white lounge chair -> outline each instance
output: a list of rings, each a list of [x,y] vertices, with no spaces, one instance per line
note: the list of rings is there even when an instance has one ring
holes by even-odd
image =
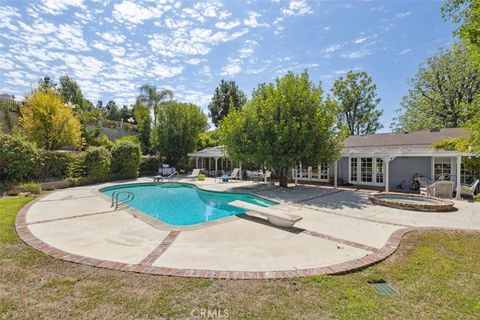
[[[291,214],[276,208],[268,207],[264,207],[252,204],[238,200],[236,200],[229,203],[229,205],[246,210],[255,212],[263,216],[265,216],[270,223],[277,226],[290,228],[294,226],[295,223],[303,219],[303,217],[296,215]]]
[[[188,179],[193,180],[197,179],[200,173],[200,169],[193,169],[192,173],[190,174],[192,175],[187,176]]]
[[[239,168],[234,168],[232,172],[229,177],[230,180],[233,180],[234,179],[238,181],[239,179]]]
[[[468,195],[473,197],[476,189],[480,181],[479,179],[474,180],[471,184],[465,185],[461,185],[461,195]]]
[[[420,194],[423,195],[434,197],[447,198],[452,198],[453,195],[454,183],[453,181],[437,181],[425,187],[420,188]]]

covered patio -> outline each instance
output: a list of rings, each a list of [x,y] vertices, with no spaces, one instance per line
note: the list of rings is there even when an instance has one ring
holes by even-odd
[[[192,158],[194,162],[194,168],[203,170],[207,176],[212,177],[218,177],[224,174],[231,172],[235,167],[239,167],[241,173],[241,163],[237,166],[230,160],[228,158],[223,146],[216,146],[214,147],[209,147],[202,150],[196,152],[188,153],[188,157]]]

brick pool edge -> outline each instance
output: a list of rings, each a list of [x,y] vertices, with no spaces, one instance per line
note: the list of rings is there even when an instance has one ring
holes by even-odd
[[[121,271],[155,275],[198,278],[221,279],[243,280],[252,279],[278,279],[303,277],[317,275],[339,275],[353,272],[367,268],[384,260],[394,253],[397,249],[403,236],[408,233],[416,230],[423,231],[447,231],[478,232],[477,230],[438,228],[421,228],[407,227],[397,230],[391,234],[385,245],[371,254],[364,256],[364,257],[324,267],[319,267],[303,269],[272,271],[233,271],[211,270],[187,269],[160,267],[153,266],[150,264],[130,264],[92,258],[66,252],[51,246],[34,236],[28,227],[26,220],[26,216],[30,208],[38,201],[47,195],[47,193],[31,201],[18,211],[15,223],[15,228],[17,233],[24,243],[44,253],[53,258],[84,265]]]

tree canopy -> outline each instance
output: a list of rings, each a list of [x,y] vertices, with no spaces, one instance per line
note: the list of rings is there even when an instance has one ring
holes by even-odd
[[[246,96],[243,91],[238,88],[237,84],[233,81],[226,81],[222,79],[219,85],[215,90],[214,94],[210,103],[208,107],[212,121],[217,128],[220,122],[228,113],[234,109],[239,109],[244,106],[247,100]]]
[[[438,127],[456,127],[463,126],[472,116],[473,110],[471,106],[477,101],[477,97],[480,91],[480,79],[477,68],[468,57],[468,52],[462,44],[454,44],[451,48],[441,51],[437,54],[427,59],[426,63],[421,65],[415,76],[410,80],[411,88],[406,96],[402,100],[399,112],[402,112],[395,126],[397,130],[413,131]]]
[[[63,100],[57,92],[51,89],[45,87],[40,90],[36,90],[29,96],[25,100],[25,104],[20,108],[21,115],[19,121],[22,131],[29,140],[34,142],[40,147],[49,150],[53,150],[63,145],[71,145],[77,148],[81,141],[80,122],[75,116],[71,108],[65,105]]]
[[[320,85],[315,85],[310,79],[306,71],[299,75],[289,72],[284,77],[276,79],[275,83],[265,84],[260,85],[254,92],[252,99],[242,109],[231,111],[220,124],[219,133],[220,140],[225,146],[230,158],[236,161],[248,162],[260,166],[266,166],[274,169],[280,181],[282,188],[287,186],[289,168],[299,162],[305,165],[316,165],[320,162],[328,163],[334,160],[339,156],[343,136],[337,124],[337,110],[334,104],[326,103],[322,97],[323,91]]]
[[[186,157],[187,153],[194,151],[197,145],[199,134],[207,129],[208,123],[206,115],[202,111],[200,107],[190,103],[182,103],[174,101],[169,101],[164,103],[158,111],[158,124],[156,127],[157,138],[156,149],[165,159],[166,163],[178,164]]]
[[[374,133],[379,129],[383,127],[379,120],[380,116],[383,114],[383,110],[376,109],[381,100],[377,97],[376,90],[376,86],[373,82],[372,78],[365,72],[356,72],[349,71],[345,78],[341,77],[335,81],[332,90],[333,96],[338,105],[341,115],[340,122],[348,127],[349,135],[354,135]]]

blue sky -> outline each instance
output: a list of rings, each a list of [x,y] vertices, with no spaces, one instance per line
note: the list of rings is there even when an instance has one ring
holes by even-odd
[[[269,82],[290,70],[300,72],[306,68],[315,82],[321,81],[326,92],[330,90],[333,81],[349,70],[368,72],[376,82],[384,114],[382,121],[386,132],[402,97],[408,90],[407,79],[414,75],[419,64],[441,47],[447,47],[453,40],[452,25],[442,20],[440,13],[441,1],[316,1],[290,0],[177,2],[168,0],[150,1],[104,1],[62,0],[16,1],[0,0],[0,93],[10,93],[20,97],[28,93],[41,77],[48,75],[55,79],[64,74],[70,75],[80,84],[85,96],[93,102],[113,100],[120,104],[133,104],[141,84],[148,83],[174,90],[176,100],[194,102],[206,109],[214,89],[221,79],[235,80],[248,96],[258,83]]]

